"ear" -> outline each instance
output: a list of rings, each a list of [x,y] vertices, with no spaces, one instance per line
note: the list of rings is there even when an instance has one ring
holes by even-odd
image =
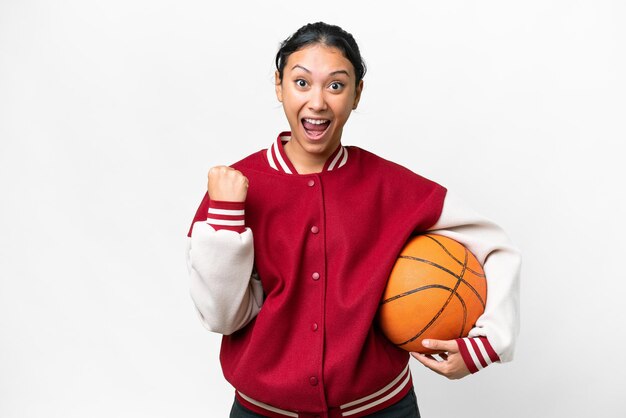
[[[353,110],[357,109],[358,104],[360,100],[361,95],[363,88],[364,85],[363,80],[360,80],[360,81],[356,89],[354,102],[353,103]]]
[[[280,77],[279,71],[275,71],[275,90],[278,101],[282,103],[283,99],[282,90],[282,83]]]

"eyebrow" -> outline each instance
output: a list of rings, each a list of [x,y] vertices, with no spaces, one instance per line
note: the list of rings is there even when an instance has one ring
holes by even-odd
[[[333,76],[339,74],[344,74],[349,77],[350,77],[350,75],[348,71],[344,70],[338,70],[331,72],[329,75]],[[311,71],[304,67],[300,65],[297,64],[292,67],[292,71],[297,68],[299,68],[310,74],[312,72]]]

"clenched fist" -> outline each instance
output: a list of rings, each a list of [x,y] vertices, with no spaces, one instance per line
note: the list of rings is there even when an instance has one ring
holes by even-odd
[[[227,166],[215,166],[210,169],[208,173],[208,193],[211,200],[239,202],[243,202],[246,200],[248,185],[248,179],[239,171]]]

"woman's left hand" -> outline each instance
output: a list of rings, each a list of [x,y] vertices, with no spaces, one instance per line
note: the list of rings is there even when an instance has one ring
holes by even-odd
[[[411,355],[424,365],[437,373],[450,379],[460,379],[466,376],[470,373],[459,351],[458,344],[455,340],[431,340],[425,340],[421,343],[427,348],[442,352],[438,355],[444,360],[440,361],[436,360],[433,356],[414,352],[411,352]]]

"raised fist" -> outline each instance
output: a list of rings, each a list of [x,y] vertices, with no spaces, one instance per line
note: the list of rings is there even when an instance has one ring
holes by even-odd
[[[215,166],[210,169],[208,173],[208,193],[211,200],[239,202],[244,202],[247,196],[248,180],[241,172],[230,167],[224,166]]]

